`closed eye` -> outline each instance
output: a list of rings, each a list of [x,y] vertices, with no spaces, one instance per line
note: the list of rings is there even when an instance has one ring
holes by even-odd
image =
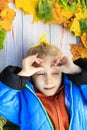
[[[45,75],[45,73],[36,74],[39,76],[40,75]]]
[[[54,75],[58,75],[60,73],[53,73]]]

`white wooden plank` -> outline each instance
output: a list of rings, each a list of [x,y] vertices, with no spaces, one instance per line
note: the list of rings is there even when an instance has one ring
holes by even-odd
[[[23,16],[21,11],[16,10],[14,6],[12,7],[14,8],[16,12],[16,16],[13,22],[12,26],[11,31],[8,32],[4,43],[4,47],[3,50],[0,50],[0,60],[1,58],[0,63],[0,72],[5,66],[10,65],[19,65],[19,66],[21,65],[22,53],[23,48],[21,47],[23,47],[22,42],[22,16]]]
[[[43,22],[32,23],[33,19],[34,18],[30,15],[23,15],[23,42],[24,56],[25,57],[29,47],[34,44],[38,43],[39,38],[42,34],[46,33],[47,35],[47,37],[46,37],[49,41],[50,39],[49,25],[42,23]]]
[[[51,25],[50,29],[51,33],[51,42],[57,46],[65,53],[69,55],[71,55],[70,48],[70,43],[75,43],[76,45],[76,38],[72,33],[62,26],[58,25]]]
[[[0,73],[1,71],[6,65],[6,60],[7,62],[6,56],[6,52],[5,45],[4,43],[4,47],[1,51],[0,49]],[[5,39],[5,44],[6,42],[6,37]]]
[[[21,60],[23,56],[22,49],[23,51],[23,40],[22,36],[23,34],[23,30],[21,29],[23,29],[22,25],[23,27],[22,20],[23,15],[21,11],[16,11],[16,17],[12,26],[11,33],[12,41],[11,45],[13,43],[14,50],[15,60],[15,65],[19,65],[20,67],[21,63]]]
[[[12,26],[11,31],[7,33],[7,37],[6,37],[3,50],[0,50],[0,70],[1,70],[6,66],[11,64],[12,65],[16,65],[21,66],[21,62],[22,58],[26,56],[28,50],[31,45],[38,43],[39,38],[42,34],[46,33],[47,36],[46,39],[57,46],[69,55],[71,55],[70,50],[70,43],[75,43],[79,42],[79,39],[77,38],[70,32],[66,29],[59,25],[54,24],[52,25],[45,24],[42,22],[32,23],[33,19],[33,16],[29,15],[24,15],[22,11],[16,10],[14,6],[12,7],[16,12],[16,16],[13,22]]]

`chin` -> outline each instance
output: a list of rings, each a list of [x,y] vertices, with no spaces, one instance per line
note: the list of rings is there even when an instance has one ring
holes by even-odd
[[[46,93],[48,94],[44,94],[47,96],[53,96],[57,93]]]

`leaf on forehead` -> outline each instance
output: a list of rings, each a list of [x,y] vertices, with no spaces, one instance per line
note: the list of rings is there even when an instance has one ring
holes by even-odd
[[[4,48],[3,47],[4,40],[6,36],[6,32],[2,30],[0,30],[0,49]]]
[[[9,8],[6,8],[2,10],[0,14],[1,19],[0,22],[0,29],[4,29],[6,31],[10,31],[13,20],[15,16],[15,14],[14,10]]]

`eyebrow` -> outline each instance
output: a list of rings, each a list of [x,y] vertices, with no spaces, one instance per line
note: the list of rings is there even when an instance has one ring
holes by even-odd
[[[57,72],[61,70],[57,67],[53,67],[52,69],[53,71],[57,71]]]
[[[35,74],[44,73],[45,73],[45,71],[39,71]]]

